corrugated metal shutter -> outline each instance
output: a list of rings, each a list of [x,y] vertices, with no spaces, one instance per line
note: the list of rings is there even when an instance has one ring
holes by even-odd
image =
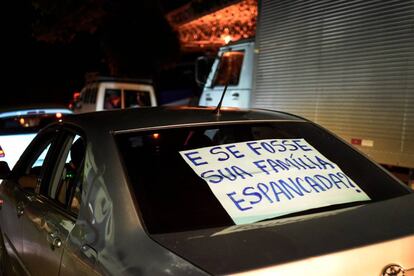
[[[349,141],[353,138],[364,139],[373,142],[373,147],[362,147],[366,152],[379,162],[404,166],[414,167],[414,0],[396,1],[352,0],[348,1],[298,0],[262,0],[260,9],[256,45],[259,51],[256,61],[255,85],[253,95],[253,106],[280,110],[298,114],[321,124]]]

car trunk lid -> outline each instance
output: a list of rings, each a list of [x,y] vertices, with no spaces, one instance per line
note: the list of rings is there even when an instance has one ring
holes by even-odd
[[[304,269],[311,275],[355,275],[355,272],[366,275],[380,275],[382,269],[391,264],[399,264],[407,270],[414,267],[414,201],[414,193],[401,197],[357,207],[311,215],[261,222],[253,224],[185,232],[151,235],[154,240],[206,271],[213,274],[228,274],[246,272],[286,272]]]

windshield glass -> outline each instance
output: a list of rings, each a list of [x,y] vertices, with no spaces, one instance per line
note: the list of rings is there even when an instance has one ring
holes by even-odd
[[[403,187],[380,168],[339,140],[311,123],[295,122],[273,123],[235,124],[203,127],[171,128],[154,131],[117,134],[116,139],[145,224],[149,233],[165,233],[249,223],[288,215],[313,213],[381,200],[409,193]]]
[[[34,110],[10,112],[0,114],[0,135],[16,134],[25,133],[35,133],[50,123],[60,120],[68,114],[73,113],[69,110],[61,109],[57,109],[53,110]]]
[[[134,107],[146,107],[151,106],[151,102],[150,95],[149,91],[129,90],[124,90],[125,106],[125,108]]]
[[[219,62],[217,71],[213,82],[213,86],[238,85],[243,62],[244,55],[244,51],[230,51],[222,54]]]

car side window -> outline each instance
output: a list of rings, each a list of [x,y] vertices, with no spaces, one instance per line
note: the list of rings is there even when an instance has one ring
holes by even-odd
[[[35,168],[43,166],[44,161],[46,157],[46,155],[50,148],[51,142],[49,142],[46,147],[37,158],[33,164],[32,163],[31,169],[35,169]]]
[[[148,91],[130,90],[124,90],[124,94],[125,108],[132,107],[142,107],[151,106],[151,103],[150,94]]]
[[[80,205],[80,196],[82,187],[81,182],[82,168],[85,155],[85,143],[84,138],[78,135],[69,135],[62,147],[61,152],[50,186],[47,190],[47,197],[55,201],[59,205],[67,209],[76,215],[79,211]]]
[[[104,109],[117,109],[121,108],[122,103],[121,100],[121,90],[117,89],[107,89],[105,90],[104,105]]]
[[[29,192],[37,192],[39,188],[40,183],[44,173],[45,161],[47,155],[51,148],[52,143],[52,139],[49,139],[42,144],[36,154],[33,155],[25,169],[23,174],[18,178],[18,182],[21,188]]]

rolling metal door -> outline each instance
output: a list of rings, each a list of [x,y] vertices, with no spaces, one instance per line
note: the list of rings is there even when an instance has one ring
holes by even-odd
[[[255,80],[252,106],[280,110],[300,115],[317,122],[349,141],[362,142],[361,149],[381,163],[410,167],[414,167],[414,1],[374,1],[370,0],[346,1],[263,0],[260,7],[256,46],[258,53],[256,59]]]

